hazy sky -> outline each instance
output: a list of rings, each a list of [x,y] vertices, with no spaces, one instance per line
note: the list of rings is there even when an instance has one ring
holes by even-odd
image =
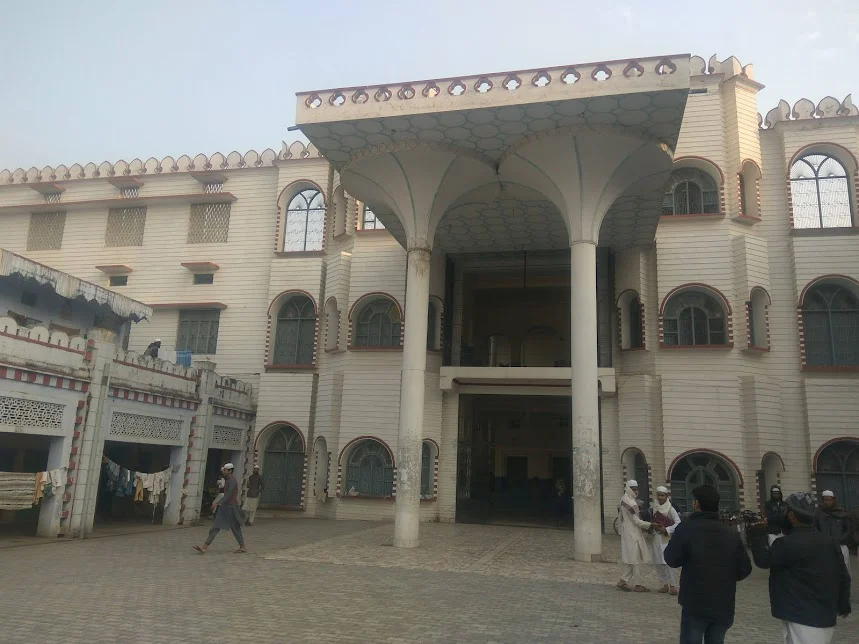
[[[224,1],[37,0],[33,2],[0,1],[0,168],[8,168],[109,161],[278,147],[281,140],[293,140],[295,91],[481,73],[663,54],[736,55],[743,64],[754,63],[756,79],[768,86],[759,94],[759,110],[764,113],[785,97],[790,103],[804,96],[816,102],[829,93],[840,100],[854,89],[859,104],[859,0],[829,0],[823,3],[761,0],[580,2],[569,0],[431,0],[417,3],[408,0]]]

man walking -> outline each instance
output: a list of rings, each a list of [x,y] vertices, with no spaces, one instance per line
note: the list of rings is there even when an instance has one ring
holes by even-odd
[[[851,575],[850,564],[850,555],[847,543],[851,538],[852,523],[844,510],[838,506],[837,500],[833,492],[826,489],[822,494],[822,506],[817,511],[814,522],[814,527],[830,537],[839,545],[843,555],[848,574]]]
[[[790,495],[786,500],[787,514],[786,534],[768,547],[762,532],[753,527],[748,534],[756,566],[770,569],[769,590],[772,616],[782,620],[785,644],[828,644],[833,638],[837,615],[845,616],[850,613],[850,581],[838,543],[826,534],[814,529],[815,510],[813,501],[808,493],[801,492]]]
[[[616,587],[624,591],[647,592],[647,587],[633,580],[640,580],[639,569],[641,564],[650,562],[649,550],[643,533],[650,528],[651,524],[641,519],[639,507],[636,500],[638,495],[638,485],[636,481],[629,479],[625,487],[625,492],[618,507],[619,517],[619,529],[621,537],[621,554],[622,576]]]
[[[264,482],[259,470],[259,465],[254,465],[252,474],[248,479],[248,489],[247,496],[244,502],[243,508],[246,514],[245,526],[252,526],[255,519],[255,515],[258,505],[261,492],[264,488]]]
[[[204,555],[220,530],[225,529],[230,529],[239,545],[235,553],[247,553],[241,528],[240,511],[238,504],[238,484],[233,474],[234,467],[232,463],[227,463],[222,468],[225,484],[222,498],[217,502],[218,508],[214,523],[203,546],[195,545],[194,549]]]
[[[652,504],[651,511],[651,522],[654,529],[653,534],[648,536],[650,544],[652,561],[658,577],[662,585],[658,592],[674,595],[678,594],[674,570],[665,563],[663,552],[666,546],[666,537],[670,538],[681,521],[680,516],[669,500],[667,487],[659,486],[656,490],[657,501]]]
[[[693,512],[688,520],[678,524],[664,552],[664,561],[673,568],[682,567],[678,600],[682,608],[680,635],[680,644],[723,644],[726,633],[734,622],[736,585],[751,573],[751,562],[737,532],[719,521],[718,513],[720,497],[714,486],[705,485],[693,489]]]

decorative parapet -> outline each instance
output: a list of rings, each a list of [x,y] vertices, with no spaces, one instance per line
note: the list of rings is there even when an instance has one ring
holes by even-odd
[[[754,68],[753,64],[742,65],[736,57],[732,56],[721,62],[718,61],[716,54],[713,54],[705,64],[704,57],[696,56],[692,56],[690,60],[690,73],[693,75],[709,75],[722,74],[726,78],[730,78],[736,76],[743,76],[749,80],[754,81]]]
[[[128,388],[135,391],[156,394],[160,396],[171,396],[186,400],[197,400],[197,371],[193,368],[189,368],[129,351],[118,350],[115,354],[111,374],[111,386]]]
[[[81,378],[88,378],[88,357],[86,340],[81,337],[71,337],[60,331],[52,331],[42,326],[29,328],[21,326],[11,317],[0,317],[0,360],[5,364],[27,367],[34,369],[46,369],[54,373],[59,372]]]
[[[688,89],[689,56],[687,54],[587,63],[486,74],[392,83],[384,85],[365,86],[298,92],[296,119],[302,125],[354,119],[377,118],[401,115],[406,105],[410,114],[430,113],[591,97],[622,93]]]
[[[124,177],[226,170],[266,167],[274,166],[277,161],[322,158],[313,144],[305,144],[299,140],[289,144],[282,142],[280,153],[268,148],[261,153],[251,150],[244,154],[234,151],[225,156],[218,152],[208,157],[203,154],[196,155],[193,159],[187,155],[180,156],[177,160],[169,156],[159,160],[153,157],[145,161],[136,158],[130,162],[120,160],[114,163],[104,162],[98,165],[91,162],[84,165],[76,163],[69,167],[62,165],[56,167],[46,166],[41,169],[33,167],[27,170],[20,168],[13,170],[0,170],[0,186],[8,184],[34,184],[83,179]]]
[[[779,101],[778,105],[767,113],[765,118],[758,117],[760,127],[770,129],[780,122],[840,117],[859,116],[859,108],[852,103],[852,94],[848,94],[842,102],[831,96],[825,97],[816,105],[807,98],[802,98],[795,103],[792,109],[788,102],[783,99]]]
[[[215,383],[216,398],[213,402],[217,406],[233,410],[254,411],[253,394],[253,386],[236,379],[224,376],[216,376]]]

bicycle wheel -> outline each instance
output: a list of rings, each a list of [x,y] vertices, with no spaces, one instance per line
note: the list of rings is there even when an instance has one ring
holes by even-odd
[[[614,520],[613,524],[613,528],[616,535],[620,536],[619,525],[619,517]]]

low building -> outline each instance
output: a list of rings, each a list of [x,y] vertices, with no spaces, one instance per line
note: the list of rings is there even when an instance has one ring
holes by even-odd
[[[299,93],[297,123],[312,144],[284,144],[277,150],[0,171],[0,214],[6,247],[151,304],[153,316],[130,330],[129,349],[140,352],[157,336],[166,350],[188,352],[259,388],[254,448],[266,482],[262,503],[334,518],[396,518],[396,545],[416,545],[420,521],[576,521],[576,557],[599,556],[599,528],[612,522],[624,479],[636,477],[646,498],[665,482],[679,510],[690,510],[692,487],[709,481],[721,490],[724,508],[757,507],[773,482],[791,489],[835,489],[844,504],[859,507],[859,396],[859,260],[856,232],[859,191],[859,112],[850,99],[799,100],[758,115],[754,69],[733,59],[674,56]]]
[[[197,362],[192,369],[124,350],[121,346],[131,326],[153,316],[150,306],[3,249],[0,254],[0,470],[0,529],[49,537],[86,534],[108,522],[140,520],[171,524],[196,521],[200,517],[204,487],[216,479],[217,466],[232,460],[240,477],[246,468],[252,437],[254,406],[252,387],[234,379],[217,376],[212,362]],[[136,472],[148,488],[139,498],[132,494]]]

